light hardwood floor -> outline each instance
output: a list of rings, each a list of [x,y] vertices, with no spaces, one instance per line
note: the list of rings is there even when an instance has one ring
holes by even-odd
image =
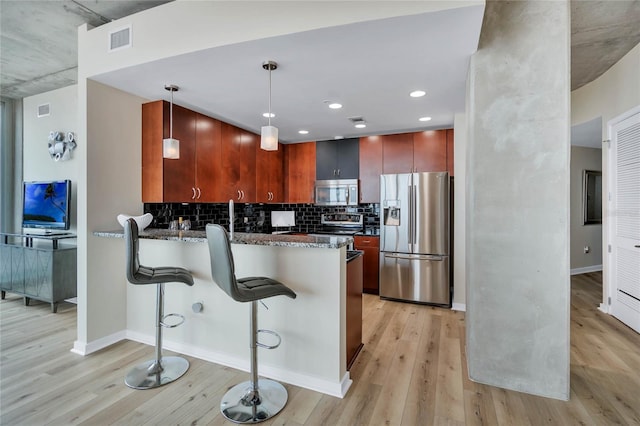
[[[443,309],[385,301],[365,294],[364,309],[364,347],[351,371],[354,384],[344,400],[288,385],[289,402],[282,413],[264,425],[572,425],[640,424],[640,336],[613,318],[596,310],[601,298],[601,274],[593,273],[572,277],[571,328],[571,400],[567,402],[537,397],[471,382],[467,378],[464,350],[464,314]],[[219,413],[219,400],[228,387],[247,378],[249,374],[192,358],[188,374],[176,382],[155,390],[139,391],[128,389],[122,380],[126,372],[134,363],[153,357],[153,348],[126,340],[85,358],[70,353],[76,331],[76,310],[72,305],[61,305],[58,314],[51,314],[47,303],[24,307],[20,298],[8,294],[0,307],[0,424],[5,425],[106,425],[178,424],[205,425],[230,424]]]

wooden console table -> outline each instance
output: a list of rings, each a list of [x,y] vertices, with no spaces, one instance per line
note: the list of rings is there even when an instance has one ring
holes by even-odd
[[[77,296],[77,250],[75,246],[59,246],[59,240],[76,238],[76,234],[30,234],[0,233],[1,240],[0,247],[0,282],[1,298],[5,299],[6,292],[22,295],[25,299],[25,305],[29,306],[30,298],[50,303],[53,314],[57,312],[58,303]],[[41,245],[33,246],[33,240],[51,240],[51,246]]]

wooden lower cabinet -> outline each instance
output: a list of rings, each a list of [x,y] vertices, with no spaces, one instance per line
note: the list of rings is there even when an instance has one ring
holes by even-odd
[[[347,370],[349,370],[354,362],[363,345],[362,340],[362,306],[363,276],[363,256],[359,256],[347,263],[347,280],[346,311],[346,354]]]
[[[354,237],[354,249],[364,251],[363,262],[363,292],[373,294],[379,294],[379,236],[360,236],[358,235]]]

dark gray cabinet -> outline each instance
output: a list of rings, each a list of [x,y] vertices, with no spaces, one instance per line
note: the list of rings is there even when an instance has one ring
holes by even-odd
[[[0,246],[0,282],[1,298],[4,299],[6,292],[23,295],[27,306],[30,299],[37,299],[51,304],[52,312],[57,312],[58,303],[77,296],[77,248],[72,246],[58,246],[57,242],[50,247],[32,247],[32,237],[27,237],[26,244],[14,244],[8,242],[8,237],[4,235],[3,242]]]
[[[358,179],[359,171],[359,139],[356,138],[338,140],[320,141],[316,142],[316,180],[341,179]]]

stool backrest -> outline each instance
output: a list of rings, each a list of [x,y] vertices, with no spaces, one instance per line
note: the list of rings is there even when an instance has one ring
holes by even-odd
[[[124,233],[126,249],[126,276],[130,283],[137,283],[139,280],[135,277],[140,268],[139,257],[139,242],[138,227],[136,222],[132,217],[124,223]]]
[[[227,232],[222,226],[215,224],[206,224],[206,234],[209,247],[212,277],[218,286],[233,299],[239,301],[244,301],[240,296],[234,270],[234,262],[229,239]]]

